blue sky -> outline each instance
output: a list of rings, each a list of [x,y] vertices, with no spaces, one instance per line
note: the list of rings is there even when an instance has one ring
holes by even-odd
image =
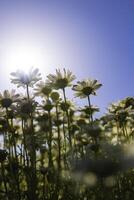
[[[9,52],[15,51],[14,49],[21,45],[34,48],[35,53],[37,48],[40,55],[40,60],[39,67],[44,76],[48,73],[54,72],[55,68],[61,68],[66,67],[73,71],[80,80],[84,78],[94,78],[99,80],[104,85],[98,92],[98,96],[92,98],[93,103],[101,107],[102,113],[110,102],[116,101],[127,96],[133,96],[134,58],[133,54],[134,52],[134,0],[49,0],[27,1],[1,0],[0,3],[0,65],[0,90],[11,88],[9,81],[10,77],[9,72],[13,70],[10,66]]]

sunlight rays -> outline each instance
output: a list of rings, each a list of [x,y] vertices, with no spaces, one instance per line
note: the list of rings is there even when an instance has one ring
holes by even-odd
[[[31,67],[37,67],[42,66],[42,63],[43,57],[40,49],[35,47],[26,45],[20,45],[16,46],[10,47],[6,49],[4,57],[6,67],[9,72],[16,71],[17,69],[21,69],[27,72]]]

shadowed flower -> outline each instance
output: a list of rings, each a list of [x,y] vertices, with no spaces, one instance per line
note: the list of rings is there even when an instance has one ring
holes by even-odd
[[[30,114],[34,112],[36,108],[37,104],[37,102],[33,101],[35,100],[29,99],[29,100],[28,102],[26,98],[23,99],[17,104],[16,110],[16,114],[21,117],[24,118],[28,118]]]
[[[46,77],[48,78],[46,82],[48,85],[49,86],[56,90],[60,89],[63,91],[64,101],[65,105],[66,103],[65,109],[67,120],[68,127],[68,131],[69,139],[70,147],[72,147],[71,135],[70,130],[70,124],[69,113],[67,107],[67,100],[66,95],[65,88],[71,86],[72,84],[71,82],[75,79],[75,75],[73,75],[71,71],[67,70],[66,71],[64,67],[63,72],[62,74],[60,70],[61,69],[56,69],[56,75],[50,74]]]
[[[118,111],[124,108],[124,105],[119,102],[115,103],[112,103],[109,107],[108,109],[109,113],[116,114],[117,112]]]
[[[74,107],[74,106],[73,102],[72,102],[68,100],[67,99],[66,103],[63,101],[59,102],[61,103],[59,104],[62,111],[66,111],[72,109],[73,111]]]
[[[108,109],[109,113],[113,114],[115,120],[116,120],[122,123],[122,122],[126,122],[127,118],[129,115],[130,112],[131,114],[132,108],[131,104],[129,107],[126,107],[125,103],[124,105],[125,101],[123,100],[121,101],[120,101],[116,103],[111,104],[111,105]]]
[[[41,74],[39,73],[39,69],[36,68],[36,69],[31,68],[28,73],[25,73],[25,72],[21,70],[17,70],[17,71],[10,74],[14,77],[12,79],[11,77],[11,82],[18,85],[16,86],[18,87],[23,87],[25,88],[26,86],[33,87],[35,83],[39,81],[40,79],[41,81]]]
[[[93,122],[93,118],[92,113],[93,115],[92,111],[92,107],[90,99],[90,95],[96,95],[96,90],[100,88],[103,85],[101,84],[96,80],[86,79],[82,81],[80,81],[82,82],[78,81],[76,86],[75,84],[72,89],[75,91],[75,96],[78,97],[83,98],[87,98],[88,100],[89,107],[90,113],[89,115],[90,117],[91,122]]]
[[[46,111],[50,112],[52,110],[53,106],[52,102],[50,100],[46,100],[45,104],[43,105],[43,109]]]
[[[36,90],[35,95],[39,95],[45,97],[43,96],[48,97],[50,96],[48,95],[50,95],[52,90],[50,86],[46,85],[46,83],[42,81],[36,85],[35,92]]]
[[[43,114],[39,115],[36,117],[36,121],[37,121],[39,126],[39,130],[42,131],[48,132],[50,130],[49,125],[49,116],[48,112],[44,112]]]
[[[99,108],[97,106],[93,106],[92,104],[91,109],[89,106],[85,106],[85,107],[79,110],[79,112],[85,113],[86,115],[90,115],[91,113],[94,114],[95,112],[99,112]]]
[[[0,103],[3,108],[7,108],[11,106],[12,104],[13,103],[18,101],[19,99],[20,94],[19,96],[19,94],[15,94],[15,90],[11,90],[11,92],[10,92],[7,90],[6,89],[3,93],[3,96],[0,92]]]
[[[71,86],[71,82],[76,78],[75,75],[73,75],[71,71],[67,70],[64,68],[63,71],[63,73],[61,73],[60,69],[56,69],[56,75],[50,74],[46,77],[48,78],[46,82],[46,83],[53,88],[58,90],[59,89],[65,89],[63,88]]]
[[[106,114],[100,118],[100,121],[103,126],[104,126],[108,123],[112,121],[114,119],[114,115],[112,114]]]
[[[124,100],[123,100],[125,104],[125,108],[127,108],[131,106],[133,110],[134,108],[134,98],[132,97],[128,97]]]
[[[96,90],[100,88],[102,85],[103,84],[100,84],[97,80],[85,79],[87,80],[79,81],[78,80],[77,85],[74,85],[72,89],[76,92],[75,95],[77,97],[84,98],[90,95],[96,95]]]
[[[52,92],[51,94],[51,98],[53,102],[58,102],[60,99],[60,94],[57,92]]]

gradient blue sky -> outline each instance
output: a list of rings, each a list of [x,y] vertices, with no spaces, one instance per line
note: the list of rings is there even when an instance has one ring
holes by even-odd
[[[134,70],[134,1],[132,0],[51,0],[25,0],[20,1],[18,0],[1,0],[0,3],[0,89],[3,90],[11,87],[9,83],[11,69],[8,62],[9,60],[7,55],[9,51],[22,44],[38,50],[40,54],[40,66],[34,66],[39,68],[45,74],[52,72],[58,67],[66,67],[73,71],[77,76],[79,80],[86,78],[96,78],[105,85],[98,92],[98,97],[93,97],[93,102],[100,107],[103,113],[108,104],[113,101],[116,101],[127,96],[134,96],[133,86]]]

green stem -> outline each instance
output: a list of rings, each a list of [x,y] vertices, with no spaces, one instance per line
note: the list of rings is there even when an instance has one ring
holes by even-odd
[[[48,139],[49,151],[49,166],[52,167],[53,166],[52,157],[52,124],[51,113],[52,112],[48,111],[49,119],[49,135]]]
[[[16,148],[17,144],[16,146],[15,134],[14,136],[15,132],[16,131],[13,131],[14,128],[13,119],[11,119],[11,125],[12,133],[12,137],[14,149],[15,157],[17,163],[18,161],[17,154],[17,150]]]
[[[90,117],[92,124],[93,122],[93,117],[91,109],[91,105],[90,96],[88,94],[88,101],[90,112]]]
[[[68,128],[69,142],[71,149],[72,147],[72,142],[70,130],[70,122],[68,110],[67,108],[66,110],[67,122]],[[63,88],[63,91],[64,101],[67,106],[67,101],[65,92],[65,88]]]
[[[5,175],[3,162],[1,162],[1,169],[2,177],[4,185],[5,190],[6,198],[9,200],[8,193],[7,184],[5,179]]]
[[[29,187],[30,193],[30,197],[31,199],[29,200],[35,200],[37,196],[36,194],[37,184],[36,169],[36,152],[35,145],[34,130],[33,118],[33,114],[32,111],[29,115],[29,117],[31,121],[30,127],[29,127],[31,130],[31,144],[30,157],[31,169],[31,173],[30,188]],[[28,102],[30,102],[30,98],[29,89],[28,83],[26,86],[27,98]]]
[[[68,167],[67,162],[66,156],[67,150],[66,137],[65,125],[64,122],[64,113],[63,116],[63,127],[61,128],[63,128],[64,142],[64,163],[67,169],[68,169],[67,165]]]
[[[58,138],[58,168],[60,171],[61,167],[61,143],[60,130],[59,124],[57,124]],[[56,105],[56,113],[57,123],[59,120],[58,107],[57,103]]]
[[[27,96],[28,102],[30,99],[29,90],[29,86],[27,84],[26,87]]]
[[[23,162],[25,167],[25,155],[26,157],[27,166],[29,167],[29,161],[27,149],[26,144],[25,132],[24,127],[24,122],[22,118],[22,125],[21,123],[23,136],[24,150],[23,160],[24,158]]]

